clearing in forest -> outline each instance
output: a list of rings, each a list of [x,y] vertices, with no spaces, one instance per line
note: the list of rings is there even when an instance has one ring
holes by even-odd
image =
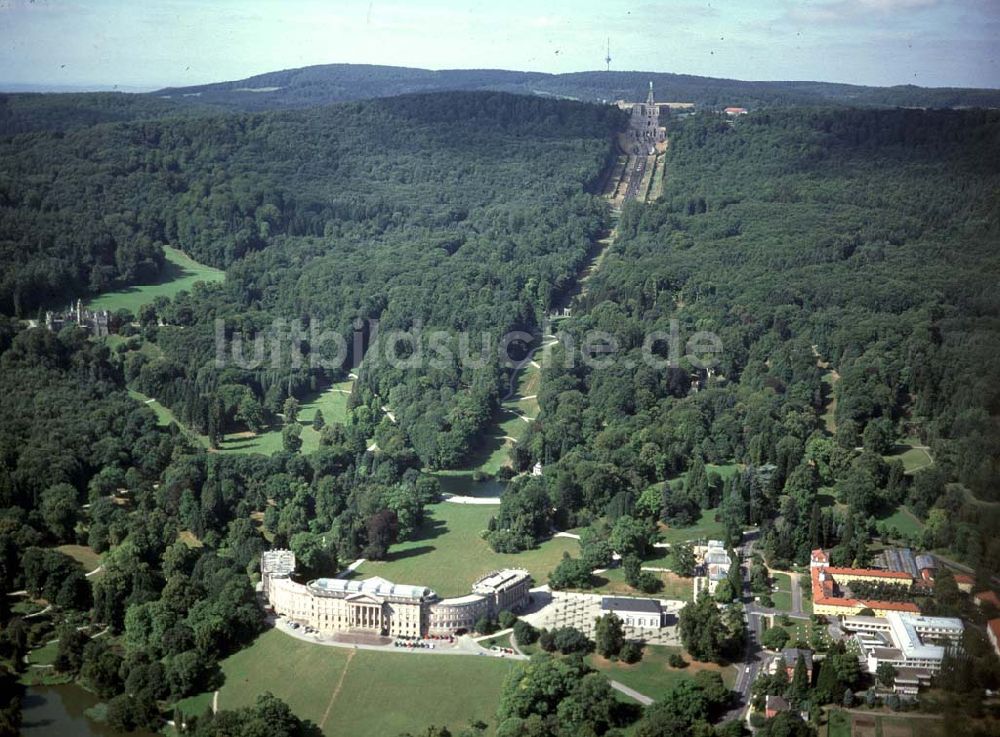
[[[87,303],[87,307],[94,310],[106,309],[113,312],[120,309],[127,309],[135,314],[142,305],[151,303],[160,296],[171,298],[182,290],[190,291],[196,282],[215,282],[224,280],[224,271],[199,263],[177,248],[170,246],[163,246],[166,262],[158,280],[154,284],[134,285],[102,294]]]

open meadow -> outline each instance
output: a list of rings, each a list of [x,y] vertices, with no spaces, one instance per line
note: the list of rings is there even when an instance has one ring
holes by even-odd
[[[659,700],[678,682],[691,678],[699,671],[712,671],[720,673],[726,686],[732,687],[735,682],[737,670],[735,666],[720,666],[716,664],[693,661],[680,647],[660,646],[646,646],[643,650],[643,657],[638,663],[628,664],[618,661],[610,661],[595,653],[590,655],[585,659],[588,664],[605,674],[609,679],[616,680],[645,695]],[[682,668],[673,668],[668,663],[669,655],[681,653],[688,664]]]
[[[221,661],[225,681],[219,690],[218,705],[222,710],[252,705],[259,694],[269,691],[286,701],[295,714],[318,725],[324,734],[333,737],[361,735],[396,735],[407,731],[418,732],[433,724],[457,731],[476,718],[495,726],[495,714],[503,680],[513,666],[513,661],[487,657],[437,655],[418,653],[379,652],[324,646],[301,641],[276,630],[268,630],[249,647]],[[209,693],[183,700],[178,706],[189,714],[198,714],[212,701]]]
[[[492,506],[454,504],[445,502],[427,507],[427,520],[411,540],[391,546],[387,561],[367,561],[358,568],[357,575],[363,577],[378,575],[395,582],[427,586],[433,589],[442,597],[462,596],[468,593],[473,582],[482,575],[504,567],[526,568],[533,576],[537,585],[545,583],[549,574],[561,560],[563,552],[579,555],[579,543],[572,538],[553,538],[542,543],[537,548],[516,554],[494,553],[481,537],[481,532],[487,528],[488,520],[498,509]]]
[[[135,314],[142,305],[151,303],[158,297],[172,297],[182,290],[190,291],[196,282],[212,282],[224,280],[224,271],[198,263],[177,248],[170,246],[163,246],[166,262],[159,279],[153,284],[131,286],[102,294],[87,303],[87,307],[94,310],[108,310],[113,312],[120,309],[127,309]]]

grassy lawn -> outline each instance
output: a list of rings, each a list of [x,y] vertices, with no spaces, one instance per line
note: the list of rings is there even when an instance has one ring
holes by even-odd
[[[180,291],[185,290],[190,291],[196,282],[210,282],[221,281],[225,278],[223,271],[198,263],[178,249],[170,246],[164,246],[166,263],[158,281],[154,284],[130,286],[100,295],[88,303],[88,307],[95,310],[106,309],[112,311],[124,308],[136,313],[141,305],[151,303],[159,296],[172,297]]]
[[[661,541],[672,544],[676,543],[701,539],[722,539],[725,534],[724,524],[715,520],[717,509],[709,509],[703,511],[700,518],[694,525],[686,527],[677,527],[661,526],[660,535]]]
[[[42,600],[34,600],[27,598],[21,598],[11,606],[11,612],[22,617],[34,614],[44,609],[46,605]]]
[[[509,648],[511,647],[511,634],[509,633],[504,635],[496,636],[490,638],[479,642],[480,646],[486,648],[490,648],[494,646]]]
[[[851,719],[849,714],[839,709],[833,709],[828,714],[827,737],[851,737]]]
[[[530,424],[519,415],[524,415],[532,419],[538,416],[539,406],[535,397],[540,383],[540,370],[530,363],[518,373],[516,390],[508,401],[503,402],[493,417],[493,421],[464,462],[456,471],[470,476],[473,471],[479,470],[494,476],[504,466],[509,465],[509,456],[510,448],[524,437]]]
[[[776,608],[785,611],[792,611],[792,601],[790,575],[783,573],[777,572],[772,574],[772,587],[777,586],[778,590],[769,592]]]
[[[828,397],[824,411],[820,417],[824,424],[825,428],[830,435],[835,434],[836,430],[836,424],[835,420],[836,410],[836,399],[833,392],[834,385],[839,378],[839,374],[832,370],[828,370],[821,376],[821,381],[829,386],[828,393]]]
[[[610,679],[618,681],[643,694],[658,700],[679,681],[693,677],[700,669],[719,672],[727,686],[731,687],[735,681],[736,671],[735,667],[722,667],[715,664],[692,661],[688,655],[683,654],[688,663],[685,668],[677,669],[669,666],[668,657],[673,653],[682,653],[682,648],[663,646],[646,646],[643,650],[643,657],[638,663],[630,664],[609,661],[596,654],[589,655],[586,659],[587,663],[603,673]]]
[[[600,593],[616,595],[645,596],[653,596],[661,598],[688,601],[693,600],[693,579],[679,576],[670,572],[654,572],[653,575],[657,576],[663,584],[663,588],[654,594],[646,594],[633,588],[626,583],[623,570],[618,568],[608,570],[601,574],[592,576],[592,581],[594,588],[588,591],[592,593]]]
[[[300,411],[299,420],[302,425],[302,448],[300,452],[304,454],[318,450],[320,434],[311,427],[317,409],[321,409],[326,423],[345,422],[347,414],[347,400],[353,381],[337,383],[303,400]],[[268,456],[283,449],[282,425],[278,424],[258,435],[247,432],[227,434],[221,441],[218,452],[239,453],[260,453]],[[163,406],[156,400],[134,390],[128,390],[131,396],[152,409],[156,414],[159,426],[167,426],[175,421],[191,439],[208,448],[208,438],[181,424],[171,410]]]
[[[917,438],[904,438],[894,446],[893,451],[883,457],[888,461],[900,460],[903,464],[906,473],[911,474],[918,470],[925,468],[933,464],[933,460],[929,453],[923,448],[923,443]]]
[[[269,691],[285,700],[296,715],[314,722],[328,735],[395,735],[405,731],[420,732],[432,724],[456,730],[479,718],[493,725],[502,682],[514,662],[497,658],[366,651],[322,646],[300,641],[273,629],[263,634],[253,645],[220,663],[226,680],[219,693],[219,708],[230,709],[251,705],[262,692]],[[181,702],[181,707],[197,715],[212,698],[203,695]]]
[[[887,525],[896,529],[903,536],[919,534],[923,531],[924,525],[907,507],[900,505],[892,514],[879,520]]]
[[[89,572],[95,569],[100,565],[102,560],[101,555],[97,553],[91,548],[87,546],[77,545],[62,545],[55,548],[57,551],[67,555],[78,561],[85,572]]]
[[[329,387],[308,397],[302,399],[298,418],[301,423],[310,429],[317,410],[321,410],[326,423],[345,423],[347,419],[347,403],[354,384],[352,380],[335,383]]]
[[[790,638],[786,647],[795,647],[797,642],[802,642],[811,647],[811,639],[813,634],[817,634],[823,637],[823,641],[829,643],[829,637],[825,626],[820,625],[816,626],[812,625],[810,621],[799,619],[791,619],[789,625],[782,625],[780,621],[780,616],[774,616],[771,621],[771,626],[783,629],[787,632]]]
[[[471,585],[477,578],[493,570],[506,567],[521,567],[530,571],[538,584],[544,583],[565,552],[579,555],[579,543],[571,538],[552,538],[535,549],[516,554],[499,554],[492,551],[480,535],[487,528],[488,520],[496,511],[496,507],[441,503],[427,507],[428,518],[413,540],[393,545],[386,561],[367,561],[358,569],[357,576],[379,575],[395,582],[428,586],[444,597],[462,596],[469,593]]]
[[[642,567],[666,568],[670,568],[670,558],[669,553],[666,549],[660,548],[653,548],[649,556],[654,556],[642,560]]]
[[[199,717],[211,709],[213,698],[213,692],[205,692],[180,700],[176,705],[185,715]],[[168,732],[168,734],[176,734],[176,732]]]
[[[180,422],[169,408],[162,405],[156,400],[129,388],[128,393],[132,398],[148,407],[155,413],[158,426],[167,427],[173,422],[195,443],[207,448],[209,444],[206,436],[198,434]]]
[[[40,665],[50,665],[54,663],[58,652],[58,642],[50,642],[37,649],[30,651],[29,656],[29,660],[31,664]]]

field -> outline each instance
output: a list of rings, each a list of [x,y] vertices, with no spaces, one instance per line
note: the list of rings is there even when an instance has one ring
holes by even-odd
[[[428,586],[444,597],[460,596],[469,593],[471,585],[481,575],[503,567],[523,567],[531,572],[537,584],[545,583],[548,575],[561,559],[563,552],[578,554],[579,546],[576,540],[568,538],[552,538],[535,549],[516,554],[499,554],[492,551],[480,535],[486,529],[489,519],[496,511],[496,507],[488,506],[441,503],[427,507],[428,518],[413,540],[393,545],[386,561],[366,561],[356,572],[361,576],[379,575],[395,582]]]
[[[830,709],[826,733],[827,737],[942,737],[945,733],[943,721],[933,717],[898,715],[875,712],[869,714],[849,713],[839,709]]]
[[[190,290],[197,281],[208,282],[224,280],[224,272],[198,263],[176,248],[164,245],[166,264],[158,281],[153,284],[132,286],[102,294],[87,304],[90,309],[98,310],[105,309],[112,311],[127,309],[134,313],[144,304],[152,303],[159,296],[171,297],[183,290]]]
[[[160,426],[166,427],[173,423],[177,424],[188,438],[206,448],[208,447],[208,438],[195,432],[178,421],[176,417],[170,409],[162,405],[156,400],[145,395],[129,388],[128,393],[134,399],[150,408],[156,414],[157,422]]]
[[[31,664],[36,665],[50,665],[54,663],[58,652],[58,641],[53,641],[45,644],[41,647],[31,651],[28,657]]]
[[[76,545],[62,545],[55,548],[58,551],[65,554],[78,561],[85,572],[89,572],[94,570],[101,565],[101,556],[88,546]]]
[[[820,637],[823,642],[830,642],[829,634],[825,626],[821,625],[812,625],[810,621],[802,619],[794,618],[790,619],[790,624],[786,625],[782,625],[780,621],[780,617],[771,617],[771,626],[783,629],[789,634],[789,639],[787,647],[795,647],[797,642],[802,642],[811,647],[810,642],[813,635]]]
[[[784,611],[792,611],[792,601],[790,577],[787,573],[774,572],[771,577],[773,581],[773,585],[779,589],[771,592],[771,597],[774,602],[775,608]]]
[[[702,539],[722,539],[725,534],[724,524],[715,520],[717,509],[709,509],[703,511],[700,518],[694,525],[686,527],[677,527],[661,526],[660,539],[664,542],[671,544]]]
[[[603,593],[617,595],[650,596],[634,589],[625,582],[623,569],[619,568],[614,568],[597,575],[592,575],[593,590],[587,590],[592,593]],[[663,589],[651,595],[661,598],[688,601],[693,600],[693,579],[679,576],[670,572],[652,572],[663,582]]]
[[[457,730],[477,718],[495,726],[495,714],[502,682],[513,665],[512,661],[486,657],[434,655],[407,653],[385,653],[324,646],[303,642],[275,630],[262,634],[254,644],[221,662],[225,680],[217,700],[222,710],[251,705],[262,692],[270,691],[287,702],[295,714],[316,723],[326,735],[396,735],[407,731],[418,732],[433,724]],[[212,698],[202,695],[182,701],[179,706],[190,714],[199,714]]]
[[[924,524],[906,507],[901,505],[889,516],[878,520],[884,523],[890,527],[896,529],[902,536],[917,535],[923,532]]]
[[[311,427],[312,422],[317,410],[321,410],[326,424],[345,423],[347,419],[347,405],[348,399],[353,389],[353,380],[349,380],[332,384],[331,386],[302,400],[298,418],[300,422]]]
[[[484,433],[479,442],[456,473],[468,475],[471,479],[471,473],[478,470],[493,476],[504,466],[508,465],[510,448],[524,437],[530,422],[539,414],[539,407],[536,396],[541,377],[539,368],[529,363],[518,373],[516,389],[510,399],[502,402],[496,413],[490,426]]]
[[[820,418],[824,424],[825,428],[830,435],[835,434],[836,430],[836,424],[835,420],[836,412],[836,399],[834,393],[834,386],[839,379],[839,374],[835,371],[831,369],[826,371],[820,379],[829,386],[829,392],[826,404]]]
[[[622,683],[645,695],[658,700],[679,681],[692,677],[700,670],[715,671],[721,673],[725,684],[730,687],[735,683],[736,669],[733,667],[722,667],[715,664],[691,661],[690,656],[684,655],[689,665],[680,669],[669,667],[668,658],[672,653],[682,653],[682,648],[662,646],[646,646],[643,651],[643,657],[638,663],[630,664],[609,661],[596,654],[589,655],[586,659],[587,663],[602,672],[609,678]]]
[[[911,474],[934,463],[929,453],[918,438],[905,438],[896,445],[891,453],[883,457],[887,460],[900,460],[903,464],[906,473]]]
[[[298,421],[303,425],[301,437],[303,442],[301,453],[311,453],[318,449],[320,433],[312,428],[312,421],[317,410],[321,410],[326,423],[344,423],[347,417],[347,400],[354,382],[348,381],[335,384],[302,400]],[[282,429],[281,425],[257,435],[250,433],[231,433],[225,436],[220,443],[219,452],[273,454],[283,448]],[[187,436],[204,447],[208,447],[208,438],[181,424],[170,409],[161,405],[158,401],[136,391],[129,390],[130,396],[150,407],[156,414],[159,425],[166,426],[175,421],[182,428]]]

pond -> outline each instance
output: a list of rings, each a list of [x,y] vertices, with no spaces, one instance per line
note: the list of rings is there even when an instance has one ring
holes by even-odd
[[[96,696],[76,685],[59,685],[55,686],[31,686],[27,688],[22,702],[23,720],[20,734],[26,737],[109,737],[119,734],[106,725],[92,720],[85,715],[85,711],[99,703]],[[149,734],[136,731],[130,734],[136,736]]]
[[[503,483],[493,478],[482,481],[473,481],[472,472],[446,471],[435,474],[440,484],[443,493],[474,497],[500,497],[505,487]]]

